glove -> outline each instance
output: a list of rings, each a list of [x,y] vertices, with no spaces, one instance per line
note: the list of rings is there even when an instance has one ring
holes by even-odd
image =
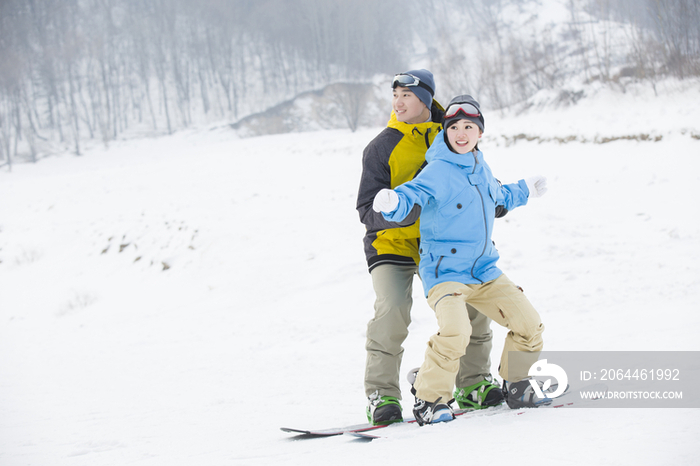
[[[536,176],[525,179],[526,184],[529,190],[529,198],[535,198],[540,197],[546,193],[547,189],[546,185],[547,181],[545,177],[540,175]]]
[[[390,189],[381,189],[377,194],[374,199],[373,204],[373,210],[376,212],[382,212],[389,213],[395,210],[398,205],[399,201],[398,196],[396,192]]]

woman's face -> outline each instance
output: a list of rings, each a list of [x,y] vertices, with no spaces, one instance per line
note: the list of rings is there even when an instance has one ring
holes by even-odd
[[[472,121],[464,119],[460,119],[451,124],[451,126],[445,129],[449,143],[453,150],[460,154],[464,154],[473,150],[477,144],[482,135],[480,128]]]

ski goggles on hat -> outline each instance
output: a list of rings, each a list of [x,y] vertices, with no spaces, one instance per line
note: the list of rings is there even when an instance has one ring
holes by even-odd
[[[445,113],[445,119],[453,118],[460,112],[469,117],[479,117],[480,113],[478,109],[473,105],[469,103],[456,103],[449,106]]]
[[[395,76],[392,82],[392,89],[394,89],[398,86],[405,87],[421,87],[425,89],[432,95],[434,95],[434,92],[432,88],[423,82],[417,77],[409,74],[402,73]]]

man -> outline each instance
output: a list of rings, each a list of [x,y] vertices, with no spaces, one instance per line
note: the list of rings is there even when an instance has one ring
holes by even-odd
[[[412,284],[419,260],[419,224],[420,209],[418,205],[400,224],[388,221],[372,209],[374,197],[382,189],[392,189],[414,178],[425,162],[425,153],[442,127],[443,109],[434,99],[435,85],[432,73],[424,69],[397,74],[393,81],[392,113],[387,127],[367,145],[363,154],[363,169],[357,201],[357,210],[367,230],[364,240],[365,253],[376,296],[374,317],[367,326],[365,389],[368,400],[367,414],[369,422],[376,425],[402,421],[401,396],[399,378],[403,349],[402,344],[408,334],[412,301]],[[466,353],[460,360],[460,369],[456,379],[455,398],[461,408],[481,408],[503,402],[503,395],[498,385],[493,383],[490,373],[490,356],[492,335],[488,318],[469,306],[469,315],[473,329]]]

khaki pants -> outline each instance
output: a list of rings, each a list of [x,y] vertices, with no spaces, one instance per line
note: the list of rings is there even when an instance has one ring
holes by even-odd
[[[467,285],[455,282],[440,283],[431,289],[428,296],[428,303],[437,315],[439,331],[431,337],[425,355],[425,359],[414,385],[417,398],[434,403],[440,397],[444,403],[452,398],[452,385],[459,368],[459,362],[472,332],[467,305],[470,304],[480,312],[510,330],[507,336],[500,364],[499,373],[502,378],[511,382],[519,381],[527,377],[530,366],[536,361],[543,346],[542,333],[544,328],[539,315],[519,288],[504,275],[482,285]],[[511,368],[508,363],[508,354],[511,350],[526,353],[528,357],[519,357]]]
[[[411,321],[410,313],[412,304],[412,286],[417,267],[386,264],[374,268],[371,274],[376,297],[374,318],[368,323],[366,347],[367,353],[365,380],[365,391],[367,396],[376,391],[381,395],[395,397],[401,400],[400,379],[400,369],[404,349],[402,345],[408,334],[408,328]],[[456,382],[458,387],[470,386],[490,374],[490,354],[492,346],[492,333],[490,329],[490,318],[468,305],[467,313],[472,331],[469,337],[469,345],[465,342],[460,353],[464,355],[456,364],[458,368]],[[451,384],[455,383],[455,377],[453,373]]]

